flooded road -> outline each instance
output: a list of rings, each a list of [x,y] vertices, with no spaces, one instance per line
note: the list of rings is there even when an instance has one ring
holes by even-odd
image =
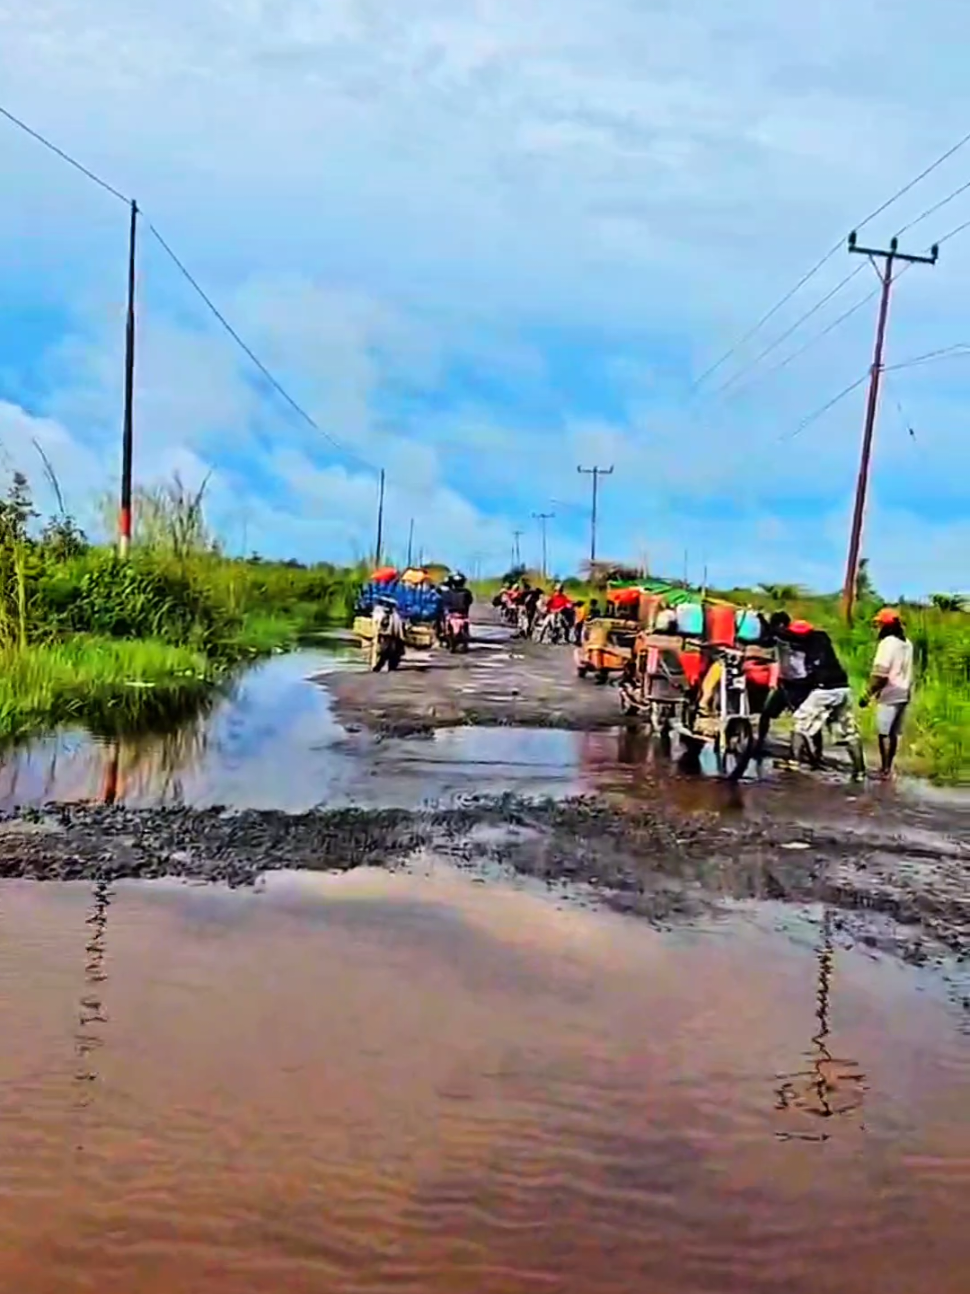
[[[524,795],[574,794],[581,790],[582,734],[552,730],[453,728],[418,737],[381,739],[366,731],[346,729],[335,717],[329,691],[310,676],[339,667],[354,670],[360,653],[306,650],[270,659],[251,668],[211,712],[171,732],[105,741],[78,730],[45,737],[0,757],[0,808],[35,806],[50,802],[115,802],[143,808],[161,805],[212,806],[303,812],[319,804],[412,807],[478,792],[514,790]]]
[[[230,1294],[346,1292],[656,1294],[860,1294],[964,1291],[970,1254],[970,1123],[966,1120],[970,1040],[932,975],[842,949],[822,909],[738,911],[729,919],[679,935],[557,903],[526,885],[481,887],[427,857],[420,875],[362,869],[341,877],[281,874],[249,893],[176,884],[58,885],[0,883],[0,1288],[23,1294],[169,1294],[177,1290]]]

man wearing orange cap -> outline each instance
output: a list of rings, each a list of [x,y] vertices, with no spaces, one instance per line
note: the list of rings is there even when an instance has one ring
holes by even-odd
[[[911,698],[913,679],[913,645],[906,637],[898,610],[885,606],[876,614],[875,623],[879,629],[879,639],[867,691],[860,701],[860,705],[865,706],[874,698],[878,704],[876,714],[882,776],[887,778],[891,775],[906,710]]]

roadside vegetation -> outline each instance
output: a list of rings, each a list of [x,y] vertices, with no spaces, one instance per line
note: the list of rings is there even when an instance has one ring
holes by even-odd
[[[242,660],[289,647],[330,625],[348,623],[360,572],[324,564],[312,568],[224,556],[207,528],[203,508],[204,490],[189,493],[178,479],[135,495],[133,548],[129,559],[121,561],[112,549],[92,545],[64,509],[42,523],[34,507],[29,481],[17,472],[0,501],[0,740],[16,739],[64,722],[78,722],[104,733],[152,725],[186,714]]]

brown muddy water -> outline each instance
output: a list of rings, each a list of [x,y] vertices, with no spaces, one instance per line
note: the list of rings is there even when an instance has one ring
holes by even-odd
[[[190,1294],[318,1294],[322,1292],[645,1294],[855,1294],[965,1291],[970,1260],[970,1120],[966,1119],[970,1042],[931,975],[834,945],[823,913],[741,909],[724,921],[675,936],[508,885],[479,886],[429,859],[411,873],[279,874],[253,893],[171,884],[0,886],[0,1289],[25,1294]]]

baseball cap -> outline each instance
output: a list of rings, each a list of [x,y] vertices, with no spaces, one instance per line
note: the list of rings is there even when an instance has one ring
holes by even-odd
[[[892,624],[900,620],[899,610],[888,606],[880,609],[876,614],[874,618],[874,622],[879,625],[885,625]]]

